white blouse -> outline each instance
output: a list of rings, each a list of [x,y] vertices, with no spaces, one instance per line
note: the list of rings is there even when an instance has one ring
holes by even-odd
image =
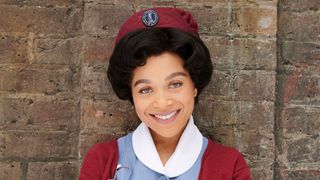
[[[174,152],[164,166],[161,161],[148,127],[142,122],[133,133],[132,137],[133,149],[135,154],[140,161],[145,165],[151,169],[168,177],[175,177],[180,175],[189,170],[193,166],[197,159],[200,154],[202,148],[203,142],[203,136],[195,125],[194,122],[193,117],[191,116],[185,129],[180,139]]]

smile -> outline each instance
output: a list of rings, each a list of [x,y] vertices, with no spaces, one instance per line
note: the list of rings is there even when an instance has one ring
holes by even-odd
[[[166,115],[156,115],[154,116],[160,119],[165,120],[166,120],[172,117],[173,116],[178,112],[176,111],[175,111],[171,113]]]
[[[180,109],[178,110],[177,110],[167,114],[151,114],[151,116],[152,116],[159,120],[164,121],[173,120],[175,116],[179,113]]]

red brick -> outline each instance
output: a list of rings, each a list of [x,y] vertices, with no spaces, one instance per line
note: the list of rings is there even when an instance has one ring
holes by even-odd
[[[281,118],[282,124],[281,129],[287,134],[298,134],[315,135],[319,132],[320,126],[320,120],[319,122],[320,113],[319,108],[306,105],[304,106],[297,106],[291,105],[291,107],[288,107],[283,110]]]
[[[319,79],[320,79],[318,70],[311,70],[305,69],[305,71],[301,70],[302,69],[298,69],[296,70],[290,71],[285,74],[279,74],[278,77],[279,85],[278,89],[279,93],[278,93],[281,99],[281,101],[285,103],[304,104],[308,103],[315,104],[320,101],[320,86]]]
[[[236,106],[236,118],[235,122],[240,125],[237,127],[240,132],[263,133],[264,134],[272,134],[274,130],[274,103],[269,101],[256,102],[240,101],[239,102],[235,102]]]
[[[251,167],[255,167],[255,168],[263,166],[264,168],[264,172],[266,172],[270,174],[273,174],[273,169],[272,169],[274,157],[274,148],[275,144],[274,139],[274,135],[272,134],[253,133],[241,131],[235,133],[235,141],[237,145],[236,145],[240,152],[242,152],[247,160],[248,160]],[[267,173],[262,173],[265,174]]]
[[[26,119],[28,106],[34,102],[30,99],[18,99],[18,100],[6,98],[1,98],[0,105],[0,129],[9,129],[13,128],[22,129],[21,125],[22,126],[26,126],[27,124],[27,117]]]
[[[226,71],[214,70],[213,73],[211,81],[202,93],[211,96],[217,96],[217,98],[222,99],[231,99],[232,97],[232,78],[230,72],[231,71]]]
[[[71,100],[61,100],[57,99],[51,100],[43,100],[41,101],[36,101],[31,105],[29,107],[28,120],[28,124],[32,125],[33,128],[53,130],[69,130],[73,131],[77,129],[78,125],[79,119],[78,115],[79,107],[78,103]]]
[[[107,94],[109,99],[118,99],[115,95],[112,88],[110,83],[107,77],[107,71],[106,64],[100,62],[95,62],[94,65],[88,64],[84,64],[82,70],[81,80],[82,88],[82,92],[88,93],[91,94]]]
[[[230,2],[227,0],[177,0],[177,2],[181,2],[196,3],[204,4],[209,3],[222,3],[220,2],[225,3]]]
[[[84,58],[85,62],[90,63],[96,63],[96,62],[105,64],[109,59],[112,53],[114,47],[115,39],[113,38],[103,36],[95,35],[93,36],[86,36],[85,40],[84,51]]]
[[[320,15],[319,17],[320,12],[309,13],[309,12],[302,13],[287,11],[280,11],[278,17],[279,17],[279,21],[281,24],[278,29],[279,37],[282,39],[288,40],[303,41],[319,41],[320,39],[320,28],[319,23],[320,25]]]
[[[308,180],[318,180],[320,177],[320,171],[319,169],[303,168],[304,169],[294,170],[288,170],[284,171],[283,176],[284,179],[291,179]]]
[[[250,168],[252,179],[270,179],[273,177],[274,169],[274,149],[275,143],[274,138],[274,134],[258,133],[254,133],[238,130],[236,126],[234,136],[236,146],[238,149],[244,156]]]
[[[18,162],[0,162],[0,179],[3,180],[20,180],[22,175],[21,166],[22,165]]]
[[[176,1],[168,0],[133,0],[135,1],[129,0],[118,0],[113,2],[123,4],[141,5],[145,7],[146,6],[150,7],[161,6],[174,6],[172,7],[179,6],[177,7],[182,6],[202,5],[211,6],[221,6],[226,4],[230,1],[226,0],[174,0]],[[98,0],[101,1],[103,2],[103,0]]]
[[[65,65],[76,65],[80,64],[79,56],[81,49],[81,40],[79,39],[74,38],[71,38],[67,39],[35,39],[34,41],[33,48],[34,57],[32,63],[37,64],[44,64]]]
[[[28,57],[27,46],[28,39],[26,37],[22,36],[1,35],[0,35],[0,64],[3,63],[24,63],[26,62]]]
[[[185,10],[189,10],[193,15],[199,26],[199,32],[200,34],[219,35],[223,35],[227,34],[231,32],[231,28],[230,26],[228,8],[216,8],[196,7],[192,7],[194,8],[187,9]]]
[[[295,66],[304,65],[313,65],[315,66],[320,64],[320,44],[315,43],[299,42],[286,41],[282,41],[281,44],[281,58],[279,58],[279,64],[282,65],[297,65]]]
[[[78,173],[78,162],[76,161],[69,161],[65,162],[31,162],[28,164],[28,168],[27,179],[33,180],[37,179],[42,180],[56,180],[61,179],[59,180],[66,179],[77,179]]]
[[[210,52],[210,53],[214,68],[217,69],[228,69],[232,68],[233,63],[232,54],[232,50],[233,46],[232,41],[227,38],[223,37],[216,37],[208,36],[210,37],[204,36],[206,37],[202,37],[202,39],[206,45]]]
[[[198,103],[195,107],[194,113],[194,118],[195,120],[200,126],[214,128],[225,126],[230,126],[234,124],[235,124],[234,111],[233,106],[233,102],[229,101],[216,101],[212,100],[212,98],[204,96],[204,97],[200,99]]]
[[[51,95],[63,92],[76,92],[77,88],[78,87],[76,83],[78,83],[77,79],[79,78],[77,74],[69,69],[52,70],[48,69],[37,69],[15,68],[8,68],[0,67],[0,90],[14,92],[25,92],[42,93]]]
[[[17,0],[0,0],[0,4],[10,5],[25,6],[44,6],[48,7],[55,6],[81,6],[82,4],[82,0],[49,0],[51,1],[33,0],[23,1]]]
[[[233,25],[235,34],[243,36],[243,35],[264,36],[275,36],[277,31],[277,11],[275,7],[273,8],[267,7],[263,8],[263,7],[259,8],[255,7],[244,7],[242,8],[234,9],[234,13],[233,15],[235,20]]]
[[[128,5],[135,6],[135,10],[137,11],[143,9],[144,9],[161,6],[172,7],[180,4],[180,3],[176,1],[166,0],[131,0],[117,0],[113,3],[117,5],[119,4],[124,5]],[[98,2],[102,1],[104,0],[98,0]]]
[[[250,174],[252,179],[261,179],[270,180],[274,177],[271,176],[275,173],[272,172],[273,167],[272,166],[268,166],[267,169],[265,165],[261,165],[260,167],[254,166],[256,167],[250,167]]]
[[[78,111],[76,103],[69,100],[61,100],[57,99],[49,100],[41,99],[43,100],[27,99],[7,99],[3,99],[0,103],[2,108],[0,110],[2,112],[0,116],[3,122],[2,127],[7,130],[20,130],[24,129],[26,130],[30,129],[47,130],[75,130],[77,126],[77,111]]]
[[[250,38],[235,38],[233,42],[234,52],[234,58],[233,56],[234,61],[231,67],[231,68],[238,67],[241,69],[246,69],[269,70],[275,70],[277,63],[276,44],[275,40],[252,39]]]
[[[314,136],[302,138],[295,140],[288,140],[287,143],[287,159],[291,164],[302,163],[318,163],[320,160],[319,151],[320,153],[319,139],[319,135],[314,135]]]
[[[0,31],[5,32],[31,32],[35,33],[56,34],[75,33],[79,31],[81,27],[80,25],[81,21],[81,9],[65,8],[52,8],[30,7],[23,7],[17,8],[14,6],[0,6],[0,23],[1,21]]]
[[[250,70],[252,71],[241,71],[238,73],[236,75],[234,87],[235,94],[235,98],[241,100],[263,100],[274,101],[275,99],[275,72],[271,71]]]
[[[320,76],[319,78],[320,69],[312,73],[311,75],[309,75],[303,76],[298,83],[297,92],[295,96],[294,97],[295,100],[302,100],[305,102],[312,102],[317,103],[315,102],[320,102]]]
[[[295,0],[279,0],[280,7],[284,9],[286,9],[288,8],[292,10],[300,10],[298,11],[305,10],[313,10],[318,11],[316,10],[320,9],[320,4],[318,0],[309,0],[305,1]]]
[[[235,113],[236,119],[234,128],[234,143],[237,148],[243,153],[244,153],[245,157],[249,162],[250,167],[253,168],[251,172],[252,172],[252,178],[272,177],[273,171],[274,149],[275,144],[274,135],[274,112],[273,114],[274,107],[274,103],[265,101],[259,102],[254,102],[240,101],[235,103],[236,108]]]
[[[129,102],[125,101],[114,101],[110,102],[106,101],[102,101],[82,100],[81,110],[82,114],[81,121],[81,130],[84,132],[96,132],[113,134],[114,133],[119,133],[131,128],[134,128],[139,121],[136,115],[135,111],[133,107]]]
[[[269,70],[274,70],[276,66],[276,42],[273,40],[258,39],[248,38],[237,38],[231,39],[219,37],[209,37],[211,38],[204,37],[203,39],[208,48],[211,53],[211,56],[213,63],[215,69],[232,69],[236,67],[238,69],[246,69]]]
[[[277,7],[278,1],[280,0],[233,0],[232,3],[233,6],[240,7],[246,6],[249,7],[257,7],[262,6],[273,7]]]
[[[83,30],[88,33],[93,34],[110,34],[114,36],[116,35],[120,27],[125,21],[129,16],[133,14],[133,10],[130,7],[121,5],[121,6],[100,5],[94,6],[90,5],[86,5],[85,8],[84,15]]]
[[[37,159],[41,160],[51,158],[73,158],[77,157],[77,146],[78,138],[76,134],[71,134],[67,132],[58,131],[54,132],[46,132],[24,131],[10,131],[6,132],[0,132],[0,144],[2,144],[0,147],[0,158],[19,158],[23,159],[28,158]]]
[[[247,4],[245,3],[249,4],[256,5],[259,3],[268,2],[274,2],[277,0],[233,0],[233,2],[237,3],[242,2],[240,3]]]
[[[226,145],[233,146],[235,141],[234,140],[234,127],[235,121],[234,115],[233,102],[230,101],[216,100],[216,97],[211,97],[207,95],[203,95],[200,99],[198,103],[195,107],[193,114],[195,122],[200,130],[204,136],[208,137],[218,142]]]

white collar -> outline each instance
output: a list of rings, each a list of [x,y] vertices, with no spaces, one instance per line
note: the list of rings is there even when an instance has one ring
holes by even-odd
[[[155,171],[165,175],[169,177],[174,177],[178,176],[182,174],[191,168],[196,161],[201,151],[203,142],[203,136],[195,125],[194,122],[192,115],[176,147],[175,151],[166,163],[164,167],[157,151],[148,127],[142,122],[133,133],[132,138],[133,147],[135,154],[140,161],[145,165],[151,169]]]

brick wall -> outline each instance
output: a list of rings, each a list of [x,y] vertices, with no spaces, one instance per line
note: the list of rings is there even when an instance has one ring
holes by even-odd
[[[277,93],[275,115],[275,139],[276,149],[275,178],[280,179],[320,179],[320,80],[320,5],[319,1],[313,0],[304,2],[300,1],[281,0],[278,6],[278,33],[277,37],[278,41],[277,70]]]
[[[196,122],[203,133],[219,142],[236,147],[243,153],[251,169],[253,179],[320,179],[320,173],[320,9],[320,3],[316,0],[299,1],[295,0],[230,0],[187,0],[183,1],[161,0],[54,0],[50,1],[30,0],[26,1],[10,0],[0,0],[0,180],[66,179],[71,180],[76,179],[82,159],[89,147],[94,143],[119,137],[133,130],[139,122],[131,105],[116,98],[106,77],[106,68],[107,60],[112,51],[114,38],[122,22],[133,12],[143,8],[155,6],[174,6],[191,10],[200,26],[201,37],[210,49],[214,66],[213,79],[203,93],[194,113]]]

